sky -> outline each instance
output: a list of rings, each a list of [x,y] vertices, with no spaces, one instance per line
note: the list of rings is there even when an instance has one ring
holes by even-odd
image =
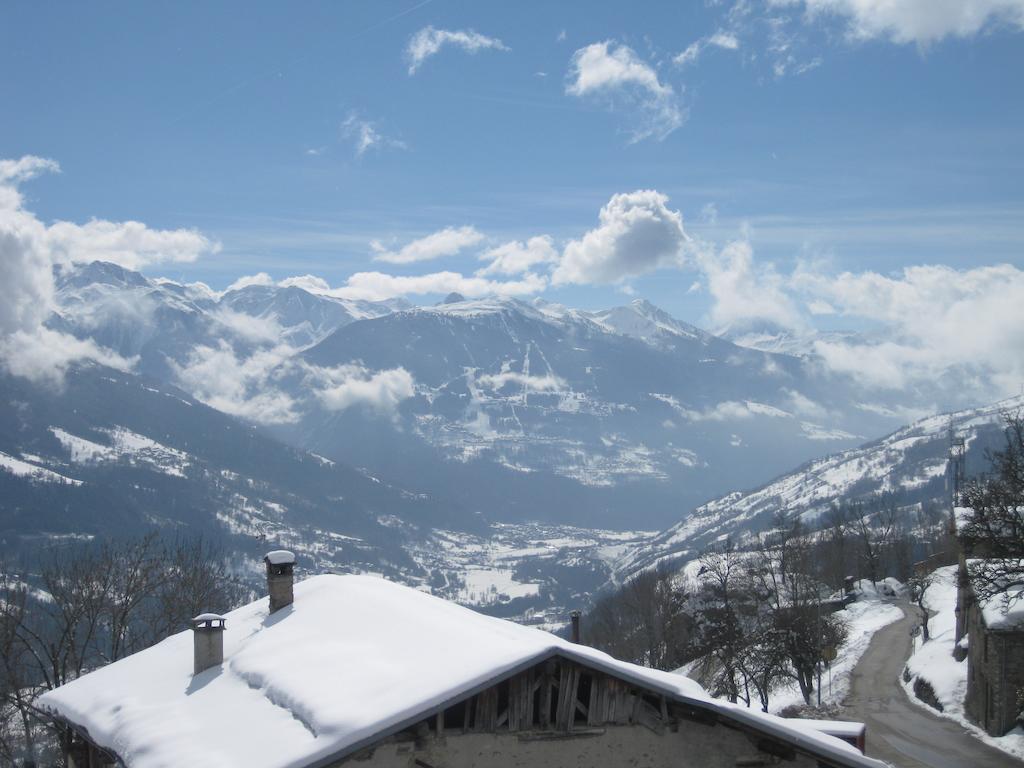
[[[476,2],[411,0],[399,2],[3,5],[1,78],[0,179],[54,260],[107,258],[158,276],[225,289],[243,277],[266,282],[313,274],[303,284],[348,297],[435,301],[449,291],[536,297],[592,310],[643,297],[683,319],[715,330],[768,323],[797,332],[834,328],[882,330],[894,345],[888,365],[918,354],[945,367],[961,349],[938,351],[965,321],[985,335],[986,355],[1024,348],[1024,339],[1002,327],[1004,313],[1024,303],[1024,92],[1024,0],[707,0],[703,2]],[[856,367],[864,361],[844,348],[839,366]],[[1005,390],[1024,372],[1003,369]],[[890,384],[901,377],[880,365]]]

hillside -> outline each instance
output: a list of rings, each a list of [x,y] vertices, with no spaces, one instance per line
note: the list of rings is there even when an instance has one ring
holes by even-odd
[[[838,502],[884,496],[907,508],[929,505],[948,507],[949,489],[947,477],[950,429],[966,440],[966,475],[986,471],[985,449],[1001,446],[1000,414],[1024,407],[1024,395],[981,407],[927,417],[865,445],[805,463],[801,467],[751,491],[731,493],[697,507],[689,516],[646,542],[630,549],[614,566],[620,578],[667,559],[683,561],[696,557],[705,547],[727,536],[740,542],[771,525],[774,514],[780,511],[799,515],[812,528],[829,509]]]

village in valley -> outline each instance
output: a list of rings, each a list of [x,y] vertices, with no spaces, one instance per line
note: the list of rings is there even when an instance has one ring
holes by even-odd
[[[461,0],[0,3],[0,319],[0,768],[1009,768],[1024,766],[1024,103],[1024,0],[668,0],[483,3]]]

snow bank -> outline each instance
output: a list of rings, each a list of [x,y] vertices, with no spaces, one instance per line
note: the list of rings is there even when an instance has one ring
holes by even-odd
[[[1018,727],[1003,737],[992,737],[967,719],[964,708],[967,686],[968,661],[957,662],[953,657],[956,618],[957,566],[947,566],[935,570],[935,580],[925,594],[925,604],[932,616],[929,622],[930,641],[924,644],[919,637],[915,641],[915,650],[906,664],[912,679],[902,682],[911,701],[928,709],[931,713],[954,720],[983,741],[1020,758],[1024,758],[1024,729]],[[913,683],[918,677],[929,682],[944,710],[940,713],[915,697]]]
[[[299,768],[321,759],[349,752],[420,720],[430,709],[463,694],[498,675],[560,654],[788,741],[837,765],[880,768],[883,764],[865,757],[839,740],[791,726],[786,721],[712,699],[692,680],[618,661],[593,649],[569,643],[547,633],[485,616],[406,587],[371,577],[324,575],[296,584],[294,604],[269,616],[265,599],[226,614],[225,664],[193,676],[192,632],[182,633],[42,696],[39,705],[87,729],[95,742],[114,751],[133,768],[189,765],[194,767]]]

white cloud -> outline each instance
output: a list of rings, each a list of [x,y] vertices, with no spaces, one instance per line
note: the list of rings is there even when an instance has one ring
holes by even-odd
[[[16,160],[6,159],[0,159],[0,184],[13,185],[29,180],[47,172],[60,173],[60,166],[55,160],[31,155],[26,155]]]
[[[60,220],[46,229],[45,241],[55,260],[87,263],[96,260],[109,261],[130,269],[136,270],[148,265],[164,262],[195,262],[200,256],[219,252],[220,245],[193,229],[155,230],[138,221],[115,222],[94,219],[82,225]]]
[[[505,51],[510,50],[499,39],[486,36],[471,30],[453,30],[437,29],[428,25],[414,34],[410,39],[406,49],[406,58],[409,63],[408,74],[413,75],[425,61],[446,46],[458,47],[467,52],[472,53],[487,49]]]
[[[708,44],[721,48],[729,50],[737,50],[740,46],[739,40],[734,34],[722,31],[719,31],[707,38]]]
[[[56,259],[51,246],[50,230],[33,214],[23,208],[17,184],[30,179],[42,172],[59,170],[54,161],[27,155],[19,160],[0,160],[0,366],[11,374],[59,386],[68,367],[77,362],[88,360],[123,369],[129,368],[134,363],[100,347],[93,342],[48,329],[43,324],[54,309],[53,268]]]
[[[703,47],[703,40],[699,40],[692,43],[685,49],[673,58],[673,62],[678,66],[683,66],[694,63],[698,60]]]
[[[306,275],[288,277],[283,279],[278,282],[279,286],[284,288],[291,287],[296,287],[314,294],[325,294],[330,292],[330,287],[325,279],[307,273]]]
[[[630,131],[631,143],[650,138],[662,140],[684,123],[684,114],[672,85],[661,82],[655,69],[638,57],[632,49],[625,45],[616,45],[611,41],[603,41],[578,49],[574,54],[571,61],[566,92],[577,97],[598,97],[607,99],[613,107],[618,103],[636,108],[640,118]]]
[[[295,400],[276,387],[276,381],[287,372],[289,360],[296,350],[284,345],[258,350],[247,358],[239,357],[228,343],[222,340],[216,347],[196,346],[183,366],[171,362],[180,384],[199,400],[220,411],[263,424],[292,423],[299,418]]]
[[[767,321],[786,328],[799,328],[804,324],[799,312],[789,293],[786,279],[775,271],[771,264],[758,264],[754,261],[753,250],[748,240],[740,240],[729,243],[717,253],[713,247],[704,246],[698,250],[698,262],[703,272],[706,286],[714,301],[710,314],[711,324],[717,328],[740,326],[759,321]]]
[[[519,280],[505,281],[490,280],[482,277],[470,277],[454,272],[446,271],[415,276],[398,276],[377,272],[362,272],[351,275],[343,286],[331,289],[329,294],[341,298],[380,301],[401,296],[458,293],[471,299],[489,295],[508,296],[530,295],[541,292],[548,286],[547,277],[529,273],[524,274]]]
[[[211,317],[235,336],[244,341],[255,343],[271,344],[276,342],[281,338],[282,328],[274,317],[263,317],[237,312],[223,306],[211,313]]]
[[[553,374],[546,374],[541,376],[527,374],[511,371],[503,371],[497,374],[486,374],[479,377],[476,382],[482,386],[495,390],[500,390],[506,386],[512,385],[529,392],[546,392],[563,391],[569,388],[565,380]]]
[[[600,211],[598,227],[586,233],[581,239],[572,241],[566,246],[561,261],[553,274],[553,284],[612,284],[664,267],[681,266],[684,262],[684,250],[688,241],[681,214],[666,207],[669,198],[653,189],[614,195]]]
[[[310,376],[316,383],[316,397],[323,406],[332,411],[340,411],[355,406],[365,406],[382,413],[395,415],[401,402],[415,395],[415,383],[411,374],[402,367],[373,372],[360,365],[349,364],[330,368],[308,368]]]
[[[736,51],[740,46],[740,41],[736,34],[720,30],[711,35],[700,39],[692,43],[685,49],[674,57],[672,61],[678,66],[685,66],[696,62],[705,48],[710,45],[722,49]]]
[[[677,411],[691,421],[714,421],[718,422],[744,420],[760,416],[775,418],[791,418],[792,414],[770,405],[751,401],[724,401],[700,411],[677,407]]]
[[[242,289],[251,286],[273,286],[275,283],[271,276],[263,271],[254,275],[242,276],[229,285],[225,291],[228,292]]]
[[[368,150],[389,148],[398,149],[408,149],[406,143],[398,139],[386,136],[382,133],[375,122],[362,117],[356,112],[351,112],[341,125],[341,135],[352,142],[356,157],[362,157]]]
[[[894,388],[930,382],[966,382],[968,386],[980,385],[979,394],[998,396],[1016,391],[1024,377],[1024,271],[1007,264],[960,270],[940,265],[911,266],[892,276],[872,272],[831,274],[799,272],[793,276],[794,289],[828,302],[839,315],[873,321],[886,329],[886,340],[881,343],[819,342],[815,347],[832,369],[845,371],[879,387]]]
[[[71,335],[49,329],[41,326],[31,331],[20,330],[10,334],[0,336],[0,365],[12,375],[26,378],[32,381],[58,386],[62,385],[67,370],[74,364],[88,361],[125,371],[130,370],[136,362],[135,358],[127,359],[110,350],[100,346],[90,339],[79,339]]]
[[[478,276],[499,275],[514,275],[526,272],[537,265],[554,263],[558,261],[558,253],[550,236],[543,235],[530,238],[527,242],[517,241],[508,242],[487,251],[480,255],[479,259],[490,262],[487,266],[476,273]]]
[[[370,245],[375,253],[374,260],[397,264],[406,264],[430,260],[454,255],[467,248],[478,244],[484,239],[484,235],[471,226],[449,227],[408,243],[396,252],[390,251],[378,241],[372,241]]]
[[[896,43],[926,45],[940,41],[948,37],[971,37],[992,27],[1003,25],[1016,30],[1024,29],[1024,0],[804,0],[808,16],[812,18],[825,14],[839,15],[846,20],[848,34],[855,39],[884,38]]]

